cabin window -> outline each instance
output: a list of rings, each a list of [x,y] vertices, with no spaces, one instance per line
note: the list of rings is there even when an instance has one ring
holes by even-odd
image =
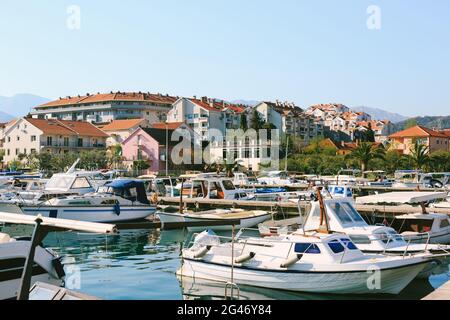
[[[235,190],[234,184],[229,180],[225,180],[223,181],[223,185],[225,189],[226,190]]]
[[[339,219],[342,223],[352,223],[353,221],[347,213],[345,209],[341,203],[332,203],[329,205],[331,208],[336,214]]]
[[[440,227],[441,228],[445,228],[450,226],[450,222],[449,224],[448,219],[443,219],[445,220],[441,220]]]
[[[350,188],[347,188],[347,195],[345,196],[350,197],[352,197],[353,196],[352,191]]]
[[[346,250],[345,249],[343,245],[337,240],[333,240],[328,243],[329,248],[333,251],[333,253],[337,254],[342,252]]]
[[[421,233],[426,233],[431,231],[433,220],[407,219],[405,220],[407,221],[403,222],[403,226],[400,231],[401,232],[407,231]]]
[[[368,236],[360,235],[350,235],[350,238],[354,243],[359,244],[371,244],[371,242]]]
[[[357,248],[353,242],[349,239],[341,239],[341,240],[345,245],[348,249],[353,250],[357,250]]]
[[[91,188],[91,186],[88,180],[84,177],[81,177],[76,179],[72,186],[73,189],[80,189],[87,188]]]
[[[114,205],[118,203],[118,201],[114,199],[111,199],[107,200],[102,201],[102,203],[100,204],[105,205]]]
[[[334,190],[334,194],[339,195],[344,195],[344,188],[342,187],[335,187]]]
[[[316,244],[308,243],[296,243],[295,246],[294,250],[296,253],[300,253],[305,254],[303,253],[312,254],[320,254],[321,252],[319,248]]]
[[[91,205],[91,202],[89,201],[77,200],[79,201],[72,201],[67,204],[71,205]]]

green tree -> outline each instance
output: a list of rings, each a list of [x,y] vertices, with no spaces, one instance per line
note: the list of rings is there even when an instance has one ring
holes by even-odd
[[[263,126],[264,125],[264,121],[259,113],[256,109],[253,109],[253,110],[250,122],[250,128],[256,130],[260,130]]]
[[[444,150],[440,150],[430,154],[430,160],[429,164],[431,168],[432,171],[441,172],[449,172],[450,170],[450,151]]]
[[[110,155],[109,161],[111,165],[114,169],[117,169],[122,166],[123,158],[123,153],[122,146],[121,144],[117,144],[111,147],[109,155]]]
[[[414,118],[410,118],[412,119],[408,119],[405,123],[405,129],[407,129],[417,126],[418,124],[417,120]]]
[[[249,129],[248,128],[247,114],[244,112],[243,112],[240,117],[240,129],[245,130]]]
[[[411,152],[409,156],[413,164],[415,169],[419,170],[424,169],[425,166],[429,164],[430,159],[429,154],[429,147],[425,145],[418,142],[417,140],[411,148]]]
[[[52,155],[48,153],[44,152],[42,152],[38,154],[37,153],[36,157],[38,164],[39,171],[40,170],[47,172],[51,171],[53,167],[52,160]]]
[[[372,126],[370,122],[367,128],[367,129],[364,134],[364,141],[367,142],[375,142],[375,134],[372,128]]]
[[[367,170],[369,162],[373,159],[384,159],[385,151],[382,147],[374,147],[372,143],[367,142],[363,142],[357,146],[353,151],[350,156],[352,158],[358,161],[360,165],[362,173]]]

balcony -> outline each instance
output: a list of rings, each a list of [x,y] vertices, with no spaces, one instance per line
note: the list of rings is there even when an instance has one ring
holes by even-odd
[[[102,148],[106,148],[106,143],[88,144],[89,145],[84,144],[81,146],[77,144],[71,143],[67,144],[63,143],[53,143],[49,144],[46,142],[41,142],[40,146],[42,147],[49,148],[58,148],[77,149],[89,149]]]

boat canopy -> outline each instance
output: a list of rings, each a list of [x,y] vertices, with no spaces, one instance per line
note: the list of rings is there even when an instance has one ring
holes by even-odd
[[[135,180],[122,179],[118,179],[106,184],[105,186],[113,189],[115,194],[116,193],[125,198],[133,201],[137,201],[143,204],[150,204],[149,200],[148,200],[145,189],[145,185],[143,181]],[[136,193],[131,192],[131,189],[136,189]]]
[[[356,204],[370,204],[393,203],[400,203],[404,204],[409,203],[419,203],[437,200],[440,199],[444,199],[448,196],[446,192],[392,192],[390,193],[386,193],[375,195],[360,197],[356,199]]]

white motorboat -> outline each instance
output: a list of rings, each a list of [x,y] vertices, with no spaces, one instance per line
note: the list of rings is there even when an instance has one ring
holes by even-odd
[[[258,183],[263,185],[288,186],[289,186],[293,184],[293,179],[291,179],[286,171],[269,171],[262,176],[257,179]]]
[[[242,285],[302,292],[345,294],[371,294],[378,293],[398,294],[422,271],[429,262],[427,254],[409,256],[364,255],[348,237],[342,234],[325,234],[317,232],[306,234],[295,233],[288,236],[265,238],[243,238],[237,237],[236,241],[221,243],[222,238],[207,231],[196,236],[191,247],[182,251],[183,263],[177,274],[182,277],[188,277]]]
[[[205,226],[192,226],[188,227],[188,231],[200,231],[204,230],[206,225],[209,229],[213,229],[219,231],[227,231],[232,229],[232,225],[212,226],[208,226],[208,222],[234,220],[240,220],[240,224],[234,226],[238,229],[253,227],[271,218],[272,214],[270,212],[258,210],[248,211],[240,209],[219,209],[197,212],[189,211],[185,211],[181,215],[179,210],[175,208],[175,212],[171,212],[166,208],[165,212],[161,211],[157,213],[158,216],[163,225],[169,223],[205,223]]]
[[[15,299],[18,295],[19,290],[24,276],[24,268],[26,261],[30,254],[30,248],[33,242],[28,238],[11,238],[8,234],[0,233],[0,300],[9,299]],[[63,231],[72,230],[76,231],[112,234],[117,232],[115,226],[112,225],[87,223],[76,221],[27,216],[18,214],[0,212],[0,222],[9,224],[30,225],[35,225],[37,218],[41,220],[40,226]],[[62,285],[65,275],[63,267],[61,263],[61,257],[49,249],[38,245],[35,247],[34,260],[30,277],[30,287],[37,282],[42,282],[58,286]],[[34,235],[42,240],[49,231],[42,231],[36,232],[36,228]]]
[[[199,199],[211,199],[234,200],[249,200],[253,198],[253,196],[244,190],[237,189],[233,183],[232,179],[213,174],[200,174],[190,180],[187,188],[184,184],[179,188],[182,190],[182,194],[188,198]]]
[[[24,240],[11,238],[8,234],[0,233],[0,300],[13,299],[17,296],[24,265],[30,248],[30,240]],[[33,268],[32,283],[39,281],[53,284],[58,286],[62,284],[64,274],[60,259],[55,253],[39,246],[36,249]]]
[[[66,219],[95,222],[125,222],[141,220],[151,216],[156,211],[156,207],[150,204],[146,194],[144,185],[142,181],[132,180],[116,180],[99,189],[99,192],[86,194],[83,195],[59,197],[48,200],[43,203],[34,205],[20,205],[24,214],[31,215],[41,215],[45,217]]]
[[[418,212],[394,217],[392,225],[402,236],[415,242],[423,243],[446,244],[450,244],[450,220],[448,215],[444,214],[428,212],[425,205],[426,203],[447,198],[446,192],[393,192],[390,193],[361,197],[356,200],[358,204],[382,204],[387,206],[391,205],[406,204],[420,204],[422,209],[421,212]],[[416,209],[412,208],[412,211]]]

